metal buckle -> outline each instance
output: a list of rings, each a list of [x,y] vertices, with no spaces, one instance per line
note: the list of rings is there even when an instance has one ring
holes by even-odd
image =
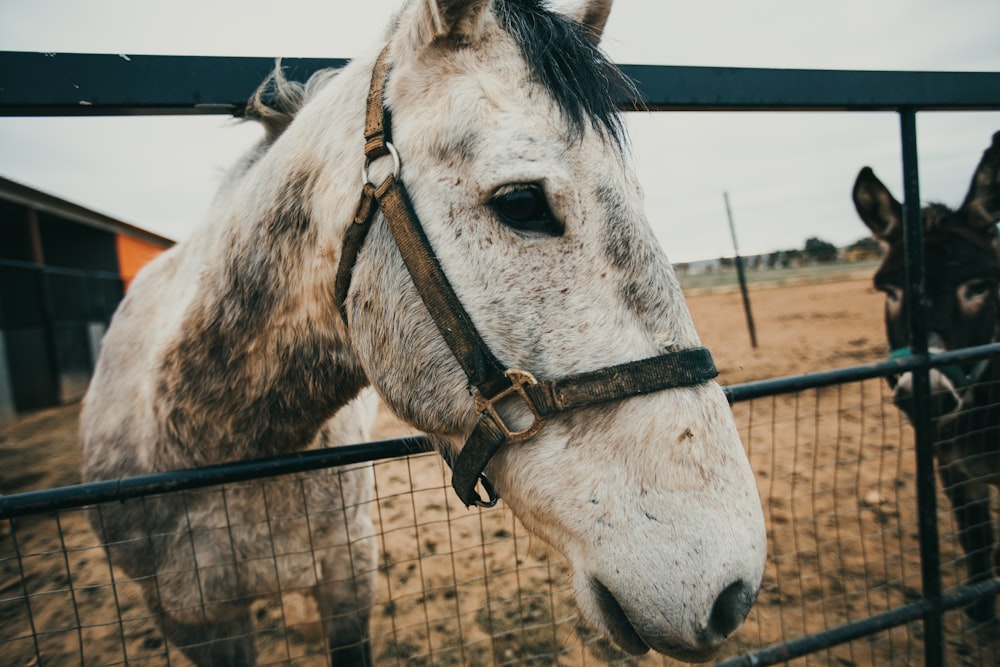
[[[481,508],[491,508],[495,506],[499,500],[499,496],[492,484],[483,474],[480,474],[478,480],[486,494],[486,499],[483,499],[478,493],[474,491],[475,498],[472,504]]]
[[[524,386],[539,384],[534,376],[529,372],[517,369],[508,369],[504,373],[512,385],[489,399],[483,397],[477,389],[474,398],[476,413],[489,413],[493,420],[504,434],[506,442],[516,444],[523,442],[533,437],[545,426],[547,418],[540,413],[528,394],[524,391]],[[525,429],[513,430],[505,423],[495,407],[495,403],[515,393],[520,396],[534,417],[533,423]]]

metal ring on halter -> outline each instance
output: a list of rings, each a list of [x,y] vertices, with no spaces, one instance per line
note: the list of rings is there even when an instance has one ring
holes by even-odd
[[[393,160],[393,169],[392,176],[398,180],[401,172],[401,161],[398,153],[391,141],[384,144]],[[367,157],[362,169],[362,185],[371,185],[374,187],[375,184],[370,181],[369,174],[369,169],[372,159]]]

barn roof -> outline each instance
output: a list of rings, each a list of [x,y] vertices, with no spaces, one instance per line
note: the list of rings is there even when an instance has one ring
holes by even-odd
[[[166,248],[175,244],[173,240],[117,219],[0,176],[0,199],[8,201],[85,225],[114,233],[128,235]]]

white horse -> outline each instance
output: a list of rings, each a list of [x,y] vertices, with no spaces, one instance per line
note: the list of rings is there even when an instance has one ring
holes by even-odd
[[[528,529],[564,553],[572,564],[577,599],[584,615],[632,654],[652,649],[685,659],[704,660],[743,622],[762,580],[766,548],[764,523],[755,484],[727,403],[684,303],[678,283],[642,212],[642,195],[626,152],[615,100],[625,81],[596,48],[610,9],[609,0],[588,0],[566,17],[533,0],[411,0],[380,48],[306,88],[301,108],[279,136],[245,163],[204,229],[157,260],[134,285],[112,324],[86,403],[82,429],[87,480],[293,451],[306,447],[330,418],[369,382],[395,414],[431,436],[454,466],[456,491],[468,505],[502,496]],[[202,664],[249,661],[246,633],[227,642],[222,633],[238,611],[208,600],[178,622],[222,629],[204,638]],[[332,606],[343,623],[329,623],[334,660],[369,661],[364,624],[371,597],[354,591]],[[137,526],[109,520],[105,509],[105,540],[140,539]],[[366,545],[366,525],[347,542]],[[344,506],[359,506],[344,484]]]

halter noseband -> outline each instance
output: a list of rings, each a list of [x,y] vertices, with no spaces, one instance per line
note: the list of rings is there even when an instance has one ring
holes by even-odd
[[[941,374],[948,378],[956,392],[963,393],[970,387],[980,381],[991,363],[992,359],[988,357],[976,362],[967,373],[959,363],[935,367]],[[895,361],[909,359],[913,354],[910,346],[892,349],[886,360]],[[900,376],[896,374],[886,375],[886,380],[892,390],[896,389]]]
[[[389,138],[391,126],[388,112],[383,106],[383,94],[389,67],[387,46],[376,62],[367,99],[362,197],[352,224],[346,233],[335,285],[336,299],[347,322],[345,302],[354,265],[377,209],[381,209],[387,225],[397,245],[405,265],[431,317],[471,383],[478,422],[459,454],[450,462],[453,472],[452,486],[464,504],[487,507],[495,504],[499,497],[483,473],[489,461],[503,444],[518,444],[533,438],[545,425],[548,417],[560,412],[624,399],[665,389],[702,384],[718,375],[708,349],[701,348],[686,349],[558,379],[538,380],[528,371],[505,367],[489,349],[454,292],[418,220],[400,176],[401,161]],[[503,420],[496,407],[502,399],[519,396],[534,417],[531,425],[523,429],[512,428]],[[368,168],[372,160],[388,155],[394,160],[393,172],[377,187],[369,181]],[[488,496],[484,500],[475,489],[480,482]]]

